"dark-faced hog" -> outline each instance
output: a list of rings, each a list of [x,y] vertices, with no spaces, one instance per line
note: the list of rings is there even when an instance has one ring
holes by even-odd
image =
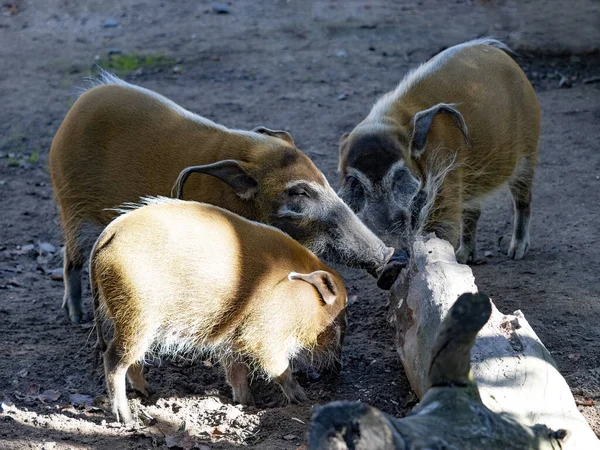
[[[65,281],[64,305],[72,321],[77,322],[82,318],[80,272],[93,243],[100,231],[117,215],[112,208],[127,202],[137,202],[141,196],[170,195],[175,180],[184,168],[194,165],[193,171],[209,175],[191,177],[185,189],[186,198],[220,206],[250,219],[276,226],[322,257],[376,274],[388,260],[393,251],[371,232],[334,192],[321,172],[304,153],[297,149],[290,134],[261,127],[252,131],[232,130],[190,112],[164,97],[149,90],[130,84],[105,73],[96,86],[83,94],[73,105],[54,138],[49,157],[50,171],[65,237],[64,273]]]
[[[114,413],[121,421],[130,422],[132,418],[127,402],[125,387],[126,376],[136,390],[147,394],[148,388],[141,365],[145,355],[152,350],[172,355],[181,352],[209,352],[223,363],[236,403],[253,404],[247,377],[250,371],[257,370],[279,383],[289,402],[306,401],[306,395],[291,373],[290,360],[305,355],[310,362],[331,363],[339,359],[345,329],[347,296],[343,281],[337,273],[323,264],[313,253],[276,228],[252,221],[212,205],[164,198],[144,199],[146,205],[120,216],[107,226],[94,245],[90,259],[90,274],[99,344],[104,353],[105,375]],[[109,318],[114,328],[114,339],[106,346],[102,329],[103,318]]]
[[[449,48],[408,74],[394,91],[384,95],[374,106],[368,116],[348,135],[343,136],[340,143],[339,169],[341,177],[340,195],[369,227],[387,243],[396,247],[407,246],[416,232],[432,231],[455,246],[458,261],[465,263],[476,259],[476,230],[481,204],[487,194],[508,182],[514,205],[514,230],[508,253],[511,258],[521,259],[529,248],[530,208],[540,126],[540,109],[533,89],[526,76],[512,58],[504,52],[509,50],[500,42],[492,39],[480,39]]]

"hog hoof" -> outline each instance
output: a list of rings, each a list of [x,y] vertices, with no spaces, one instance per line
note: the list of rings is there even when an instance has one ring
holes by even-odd
[[[120,412],[116,409],[113,409],[113,413],[117,421],[118,422],[125,426],[130,426],[137,425],[137,422],[129,411],[126,411]]]
[[[240,404],[244,406],[253,407],[255,406],[255,401],[253,395],[249,392],[239,397],[234,395],[234,396],[233,400],[235,404]]]
[[[78,313],[70,313],[69,316],[70,319],[73,324],[77,324],[81,323],[82,317],[82,315]]]
[[[306,394],[303,389],[300,385],[296,383],[294,387],[290,389],[286,389],[284,392],[284,400],[283,405],[294,404],[302,404],[308,402],[309,400]]]
[[[526,253],[529,247],[529,243],[525,241],[517,242],[513,240],[509,248],[508,255],[510,259],[517,260],[521,260]]]
[[[455,256],[458,263],[462,264],[466,264],[471,263],[475,261],[475,257],[474,252],[471,251],[471,250],[466,247],[461,245],[457,251],[456,250]]]
[[[287,402],[287,403],[296,404],[303,404],[308,402],[309,401],[308,397],[304,391],[304,390],[300,388],[294,392],[294,394],[289,397],[286,398]]]
[[[142,388],[144,387],[135,387],[134,390],[140,395],[146,399],[148,399],[154,392],[153,390],[148,387]]]

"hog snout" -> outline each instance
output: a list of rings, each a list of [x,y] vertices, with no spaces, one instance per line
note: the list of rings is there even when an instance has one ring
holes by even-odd
[[[393,253],[393,249],[389,247],[366,226],[339,198],[337,209],[331,211],[320,239],[325,244],[324,251],[315,252],[327,260],[345,264],[350,267],[363,269],[377,278],[377,273],[387,262]]]
[[[377,266],[373,266],[367,269],[368,273],[375,278],[378,278],[380,273],[381,273],[388,263],[392,258],[394,256],[395,250],[393,247],[387,247],[386,250],[385,254],[385,258],[382,265]]]
[[[383,290],[389,290],[393,285],[400,274],[401,270],[407,267],[410,260],[410,256],[407,250],[403,249],[393,251],[393,254],[381,271],[377,283],[378,287]]]

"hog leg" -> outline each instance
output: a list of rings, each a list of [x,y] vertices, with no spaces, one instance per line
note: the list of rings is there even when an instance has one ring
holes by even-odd
[[[463,210],[462,195],[461,191],[462,187],[460,168],[458,168],[449,172],[446,177],[438,192],[430,215],[427,221],[426,231],[433,231],[438,238],[448,241],[456,250],[458,247],[460,234],[461,222]]]
[[[481,208],[478,206],[463,209],[462,218],[462,228],[461,239],[459,248],[456,252],[456,258],[459,263],[464,264],[471,262],[475,262],[476,258],[476,234],[478,221],[481,214]]]
[[[231,386],[233,390],[233,402],[245,405],[254,406],[255,402],[248,383],[249,367],[244,363],[234,360],[234,361],[226,365],[226,375],[227,381]]]
[[[133,389],[135,390],[147,398],[150,396],[150,389],[146,379],[145,378],[143,372],[143,368],[142,363],[138,362],[128,367],[127,373],[127,377]]]
[[[532,186],[535,170],[535,166],[530,158],[524,158],[512,179],[509,182],[510,191],[512,195],[514,207],[514,222],[513,233],[508,253],[509,257],[515,260],[519,260],[523,258],[528,249],[530,244],[529,229],[531,214]]]
[[[115,338],[109,345],[104,355],[104,364],[108,393],[111,401],[112,411],[118,421],[126,423],[133,423],[133,418],[129,408],[126,393],[126,374],[128,370],[129,364],[125,362],[122,355],[122,351]]]
[[[64,287],[65,287],[62,307],[66,310],[72,323],[79,323],[82,318],[82,290],[81,275],[83,264],[83,259],[78,250],[74,250],[67,242],[64,249],[64,266],[63,270],[64,274]]]
[[[271,359],[265,366],[264,368],[269,375],[279,384],[286,398],[287,402],[292,403],[301,404],[309,400],[302,388],[294,377],[290,368],[288,359],[285,357]]]

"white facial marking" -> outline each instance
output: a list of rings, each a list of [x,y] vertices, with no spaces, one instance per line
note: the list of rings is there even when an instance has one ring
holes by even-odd
[[[372,194],[374,191],[373,185],[370,179],[361,171],[357,169],[349,166],[346,170],[348,175],[355,177],[361,184],[364,190],[368,193]]]

